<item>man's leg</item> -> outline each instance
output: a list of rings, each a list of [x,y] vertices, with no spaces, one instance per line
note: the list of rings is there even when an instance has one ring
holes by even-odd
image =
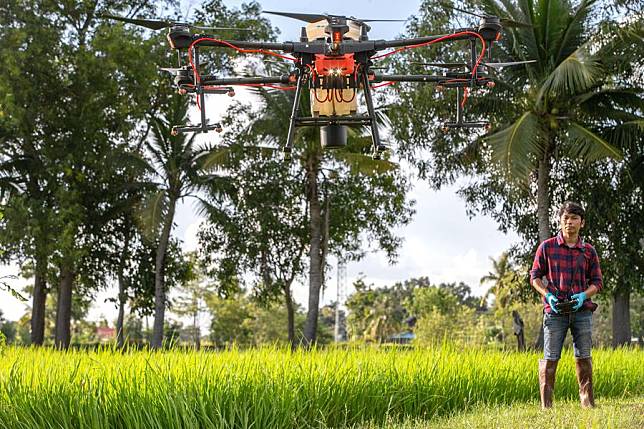
[[[592,381],[592,362],[591,358],[592,338],[592,312],[586,310],[574,314],[574,318],[571,326],[571,330],[573,337],[573,344],[576,363],[576,371],[579,387],[579,393],[581,405],[586,408],[594,407],[594,401]]]
[[[544,316],[543,329],[544,327],[544,359],[539,361],[539,377],[541,404],[543,409],[552,407],[555,381],[556,371],[566,333],[568,328],[568,317],[559,315],[546,313]]]

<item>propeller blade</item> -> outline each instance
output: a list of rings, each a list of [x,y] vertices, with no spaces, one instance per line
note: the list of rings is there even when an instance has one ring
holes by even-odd
[[[133,24],[154,30],[158,30],[175,26],[185,26],[201,30],[220,30],[227,31],[225,30],[244,31],[253,31],[249,29],[245,29],[229,27],[212,27],[198,26],[186,23],[172,21],[158,20],[141,19],[129,18],[105,14],[100,16],[103,18],[115,20]]]
[[[458,8],[446,3],[440,2],[440,5],[445,8],[460,12],[473,16],[480,18],[486,18],[487,16],[479,14],[469,11],[459,8]]]
[[[147,28],[154,30],[157,30],[170,27],[176,24],[176,23],[160,20],[136,19],[104,14],[100,16],[103,18],[110,19],[124,22],[129,23]]]
[[[327,19],[327,15],[315,14],[294,13],[288,12],[266,11],[261,12],[263,13],[272,14],[291,18],[311,23],[326,19]]]
[[[311,23],[331,18],[337,18],[349,20],[362,23],[367,22],[406,22],[406,20],[394,19],[366,19],[336,15],[324,14],[310,14],[296,13],[286,12],[266,11],[262,11],[265,13],[283,16],[300,20]]]
[[[413,62],[410,64],[437,67],[450,69],[453,68],[469,67],[469,64],[460,62],[458,63],[431,63],[417,62]]]
[[[529,60],[527,61],[509,62],[489,63],[483,63],[483,65],[493,68],[501,68],[509,66],[513,66],[517,65],[535,63],[538,61],[534,60]]]
[[[406,22],[406,20],[398,19],[361,19],[350,17],[348,19],[361,22]]]

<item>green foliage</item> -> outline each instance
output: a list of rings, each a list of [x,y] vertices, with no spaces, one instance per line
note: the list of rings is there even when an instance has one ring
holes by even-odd
[[[485,352],[481,350],[445,346],[438,349],[420,349],[406,350],[369,348],[341,350],[290,351],[273,347],[242,351],[232,350],[219,353],[131,351],[112,350],[56,352],[50,349],[8,348],[0,362],[0,378],[13,382],[0,384],[0,412],[0,421],[4,427],[43,427],[54,420],[61,428],[123,425],[129,427],[205,427],[209,426],[278,428],[323,427],[349,427],[370,422],[383,424],[389,420],[418,419],[430,420],[476,406],[498,406],[529,402],[534,404],[538,395],[536,363],[539,357],[536,353]],[[643,394],[644,378],[643,351],[620,349],[615,351],[597,350],[592,354],[595,371],[594,392],[598,404],[617,398],[640,398]],[[565,352],[557,372],[557,401],[577,400],[578,392],[572,353]]]

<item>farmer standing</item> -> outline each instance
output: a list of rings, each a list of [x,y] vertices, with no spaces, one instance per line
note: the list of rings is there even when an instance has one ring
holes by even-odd
[[[597,252],[592,245],[584,242],[579,233],[584,224],[585,211],[580,204],[568,201],[559,208],[560,230],[556,236],[542,242],[538,247],[530,273],[531,285],[543,296],[544,310],[544,359],[539,361],[539,374],[540,392],[542,408],[552,407],[556,370],[567,331],[570,327],[572,335],[580,399],[582,407],[593,407],[592,372],[591,350],[592,344],[592,312],[598,307],[589,299],[602,289],[602,276]],[[557,308],[557,304],[567,300],[574,300],[572,308]]]

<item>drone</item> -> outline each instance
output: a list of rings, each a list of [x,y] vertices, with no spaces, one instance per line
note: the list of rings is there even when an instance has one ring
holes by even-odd
[[[319,126],[322,147],[332,149],[346,146],[348,126],[370,126],[372,142],[372,157],[379,160],[388,147],[381,142],[376,121],[373,92],[375,88],[399,82],[431,83],[443,88],[456,88],[456,120],[444,124],[444,129],[490,127],[487,121],[466,121],[463,111],[470,89],[480,87],[492,88],[496,84],[488,69],[533,62],[492,63],[492,45],[499,40],[502,25],[524,26],[528,25],[489,15],[480,15],[459,9],[452,8],[481,18],[478,26],[460,29],[447,34],[395,40],[369,40],[370,22],[395,21],[401,20],[375,20],[327,14],[311,14],[265,11],[266,13],[288,17],[306,22],[298,41],[277,42],[225,40],[199,31],[209,29],[219,30],[231,28],[205,28],[179,22],[130,18],[108,15],[104,17],[156,30],[168,27],[167,38],[170,48],[179,52],[179,68],[162,68],[174,76],[174,84],[180,94],[194,94],[201,113],[200,125],[173,126],[172,133],[222,131],[222,125],[208,123],[205,108],[205,94],[235,95],[234,86],[265,87],[295,91],[286,142],[282,149],[287,157],[292,153],[296,127]],[[292,63],[292,71],[279,76],[225,77],[200,73],[200,53],[203,48],[217,48],[232,49],[240,53],[270,55]],[[469,61],[461,63],[420,63],[427,66],[447,68],[443,75],[419,74],[381,74],[374,65],[375,61],[406,50],[455,41],[469,41]],[[299,106],[304,89],[310,90],[311,116],[303,116]],[[365,114],[358,113],[358,92],[362,90],[367,110]],[[188,64],[181,65],[181,52],[187,53]]]

